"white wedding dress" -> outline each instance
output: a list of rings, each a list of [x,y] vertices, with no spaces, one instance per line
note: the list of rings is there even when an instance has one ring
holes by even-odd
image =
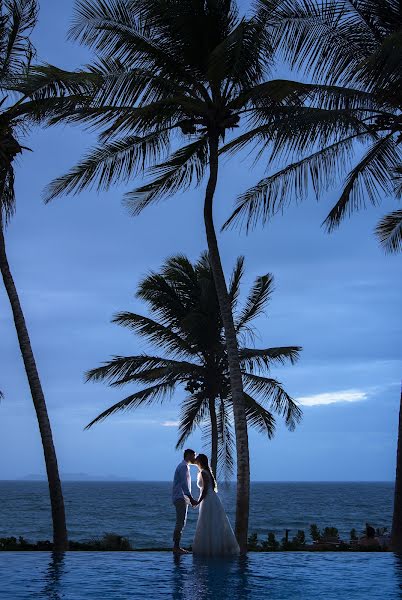
[[[194,555],[211,556],[234,556],[239,554],[240,549],[218,494],[215,492],[212,478],[207,470],[203,470],[197,477],[197,485],[203,493],[203,478],[201,474],[202,472],[209,483],[205,497],[199,506],[199,514],[192,549]]]

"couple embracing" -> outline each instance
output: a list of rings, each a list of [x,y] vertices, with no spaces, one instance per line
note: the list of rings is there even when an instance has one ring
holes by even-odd
[[[184,554],[188,552],[180,547],[181,536],[186,522],[188,507],[190,503],[193,508],[199,508],[199,514],[192,549],[194,555],[209,556],[233,556],[239,554],[240,550],[234,534],[218,495],[216,481],[209,464],[208,457],[204,454],[196,454],[194,450],[186,449],[183,460],[177,467],[174,476],[172,495],[173,503],[176,509],[176,524],[173,536],[174,547],[172,551],[176,554]],[[198,500],[194,499],[191,493],[191,483],[190,464],[198,467],[197,485],[200,491]]]

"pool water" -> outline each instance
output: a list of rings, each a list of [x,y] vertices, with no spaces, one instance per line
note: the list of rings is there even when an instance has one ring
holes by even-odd
[[[390,553],[316,553],[298,552],[276,553],[250,553],[246,558],[210,561],[198,559],[190,555],[175,557],[166,552],[98,552],[68,552],[60,556],[45,552],[0,552],[0,598],[6,600],[65,600],[95,599],[100,600],[161,600],[165,599],[180,600],[315,600],[350,600],[371,598],[402,599],[402,558]]]

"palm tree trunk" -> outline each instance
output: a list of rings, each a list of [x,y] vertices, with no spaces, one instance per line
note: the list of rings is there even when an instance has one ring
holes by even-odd
[[[43,448],[48,480],[51,504],[53,524],[53,539],[55,551],[63,551],[68,549],[68,542],[65,517],[64,503],[55,450],[52,437],[52,433],[43,392],[36,365],[25,320],[17,292],[9,266],[7,257],[2,223],[0,217],[0,268],[6,290],[11,306],[20,348],[24,363],[38,422]]]
[[[211,426],[211,465],[212,471],[216,479],[217,479],[218,452],[218,430],[216,410],[215,403],[215,398],[209,400],[209,410]]]
[[[401,393],[399,417],[398,442],[397,448],[396,471],[394,502],[394,507],[392,529],[392,549],[397,552],[402,552],[402,388]]]
[[[206,190],[204,208],[204,218],[210,262],[216,288],[225,334],[232,398],[236,439],[237,473],[237,487],[235,532],[242,553],[247,552],[247,544],[249,509],[250,475],[248,437],[242,379],[239,359],[237,339],[230,302],[220,256],[213,220],[213,202],[218,176],[218,136],[211,133],[209,142],[210,154],[209,161],[210,173]]]

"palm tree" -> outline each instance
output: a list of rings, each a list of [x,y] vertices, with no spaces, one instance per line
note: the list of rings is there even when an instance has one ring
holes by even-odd
[[[233,466],[233,445],[232,424],[233,406],[223,325],[210,262],[205,253],[194,265],[184,256],[179,255],[168,260],[159,273],[151,273],[139,284],[137,297],[145,301],[157,320],[128,312],[118,313],[112,321],[135,332],[160,349],[164,355],[116,356],[111,360],[87,373],[87,380],[106,381],[112,386],[147,384],[146,388],[133,393],[104,411],[88,424],[88,428],[119,411],[131,410],[170,397],[179,386],[184,386],[187,395],[182,404],[177,447],[182,447],[195,428],[199,425],[210,442],[213,472],[217,472],[218,465],[230,476]],[[269,376],[272,364],[289,361],[293,364],[298,358],[301,348],[296,346],[275,348],[258,349],[241,346],[239,351],[245,391],[247,425],[273,437],[276,422],[271,411],[284,417],[287,428],[293,430],[302,417],[301,410],[278,381]],[[254,341],[253,320],[263,313],[273,289],[273,278],[269,274],[256,279],[242,308],[238,306],[240,286],[244,271],[244,258],[239,258],[234,269],[228,290],[235,318],[236,333],[242,341]]]
[[[226,223],[225,228],[240,218],[249,227],[266,221],[294,200],[298,202],[313,192],[318,196],[339,181],[339,174],[346,173],[346,180],[340,197],[327,216],[323,224],[329,232],[333,231],[346,216],[366,206],[367,201],[374,205],[378,204],[385,195],[400,194],[400,187],[395,179],[395,172],[400,173],[401,158],[402,122],[400,115],[402,104],[402,81],[400,65],[402,60],[401,8],[398,0],[324,0],[290,0],[280,4],[275,35],[282,55],[295,67],[312,76],[316,83],[288,83],[296,99],[302,99],[309,105],[301,107],[299,124],[294,122],[294,115],[277,120],[275,134],[272,123],[258,133],[259,139],[276,140],[272,158],[285,158],[287,166],[265,178],[238,198],[236,210]],[[386,249],[395,251],[400,247],[401,225],[401,212],[397,211],[384,219],[376,230]],[[258,0],[259,4],[270,14],[272,0]],[[239,144],[245,143],[245,139],[240,138],[227,146],[227,150],[234,151]],[[353,165],[353,158],[358,150],[365,152]],[[252,132],[244,134],[250,142]],[[293,163],[288,156],[296,158]]]
[[[249,459],[246,410],[235,325],[214,226],[213,205],[220,164],[220,151],[227,136],[242,124],[257,135],[260,127],[283,111],[284,106],[295,104],[293,91],[286,85],[280,86],[267,80],[273,61],[273,49],[266,27],[267,17],[257,10],[249,17],[240,17],[235,0],[79,0],[76,5],[75,20],[69,35],[95,51],[96,59],[86,72],[67,73],[49,66],[39,69],[29,92],[33,98],[40,99],[59,96],[60,104],[50,122],[80,122],[99,130],[99,144],[71,171],[51,184],[47,191],[47,201],[63,193],[77,193],[91,185],[105,191],[118,181],[127,183],[146,168],[151,180],[125,195],[125,200],[134,216],[161,199],[200,183],[206,174],[208,178],[204,200],[204,219],[209,255],[225,332],[235,426],[237,461],[236,535],[242,550],[246,552],[249,508]]]
[[[0,269],[13,314],[17,334],[40,430],[48,479],[53,521],[54,549],[58,551],[64,550],[68,547],[63,497],[59,475],[56,455],[44,396],[24,316],[7,257],[4,233],[8,222],[15,209],[14,180],[14,161],[25,149],[18,140],[18,134],[23,132],[32,119],[32,108],[23,96],[13,103],[10,99],[16,92],[16,80],[26,74],[29,70],[33,49],[29,38],[37,18],[37,3],[33,0],[10,0],[0,4],[0,92],[2,97],[0,101]]]
[[[276,35],[284,55],[294,67],[301,67],[317,80],[315,84],[289,84],[296,98],[308,99],[309,107],[316,111],[317,119],[311,119],[311,111],[307,116],[302,108],[299,127],[295,127],[285,118],[277,121],[275,159],[283,153],[306,153],[276,173],[265,178],[239,198],[237,208],[225,225],[227,227],[238,219],[244,219],[248,227],[267,220],[294,200],[300,201],[313,190],[318,195],[339,179],[335,174],[349,171],[340,197],[323,222],[329,232],[339,225],[345,216],[365,206],[367,199],[373,204],[379,203],[384,195],[393,195],[401,199],[402,85],[402,10],[399,0],[346,0],[342,2],[335,0],[289,0],[280,6]],[[395,252],[402,249],[402,210],[398,209],[384,217],[377,226],[376,233],[386,251]],[[400,417],[397,458],[397,472],[392,537],[393,547],[402,551],[402,454],[401,450],[402,426]],[[357,141],[366,149],[362,158],[352,165]],[[259,133],[260,138],[272,140],[272,125]],[[246,141],[240,138],[226,148],[231,151]],[[258,0],[270,14],[271,0]]]
[[[396,468],[395,493],[394,494],[394,507],[391,539],[392,549],[397,552],[402,553],[402,387],[401,390],[399,416],[398,439],[397,451]]]

